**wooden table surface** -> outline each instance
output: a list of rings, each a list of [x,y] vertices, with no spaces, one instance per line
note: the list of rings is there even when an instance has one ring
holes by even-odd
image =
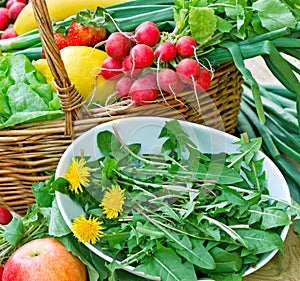
[[[270,262],[260,269],[244,278],[243,281],[300,281],[300,235],[296,235],[293,231],[293,224],[290,228],[289,232],[284,244],[285,246],[285,252],[281,259],[277,253],[274,257]],[[246,66],[250,69],[253,75],[259,83],[266,84],[276,84],[278,83],[277,79],[273,77],[269,70],[266,67],[262,59],[260,58],[254,58],[256,59],[251,59],[246,62]],[[296,64],[300,67],[300,61],[292,61]],[[294,164],[297,165],[300,173],[300,164]],[[280,270],[280,263],[281,265],[281,273]]]

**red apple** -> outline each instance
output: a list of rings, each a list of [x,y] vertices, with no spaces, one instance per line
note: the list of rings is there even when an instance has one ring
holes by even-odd
[[[0,264],[0,280],[2,280],[3,269],[5,269],[2,267],[4,266]]]
[[[87,281],[87,274],[85,265],[81,262],[79,258],[67,251],[63,244],[54,238],[42,238],[40,239],[32,240],[19,248],[13,253],[5,264],[2,279],[2,281]]]
[[[9,210],[2,206],[0,206],[0,224],[5,225],[6,225],[11,221],[13,217]]]

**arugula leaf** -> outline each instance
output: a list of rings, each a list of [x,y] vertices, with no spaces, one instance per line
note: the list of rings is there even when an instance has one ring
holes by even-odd
[[[221,184],[232,184],[243,181],[243,179],[239,173],[240,172],[238,172],[223,165],[218,163],[211,163],[208,168],[207,172],[203,178],[199,173],[199,178],[202,178],[216,181],[216,183]]]
[[[239,192],[236,191],[225,186],[223,186],[221,190],[223,190],[222,191],[221,195],[217,198],[217,201],[223,201],[223,200],[237,206],[243,206],[248,205],[248,203]]]
[[[260,148],[262,143],[262,138],[254,138],[256,139],[252,139],[247,143],[246,143],[242,140],[241,140],[235,143],[240,145],[238,149],[239,152],[229,155],[228,159],[227,160],[231,163],[227,166],[229,167],[233,167],[237,170],[240,171],[241,167],[243,161],[249,166],[254,157]]]
[[[242,275],[240,274],[231,274],[225,275],[227,274],[214,275],[216,274],[211,274],[210,277],[213,278],[214,281],[242,281]]]
[[[216,267],[214,270],[205,270],[207,269],[202,270],[203,272],[216,274],[217,273],[223,273],[221,274],[228,273],[235,273],[241,270],[243,263],[242,259],[239,253],[235,252],[231,253],[219,247],[214,247],[210,252],[213,257],[215,261]]]
[[[216,266],[215,262],[212,256],[208,251],[203,245],[203,241],[201,241],[194,239],[189,239],[188,237],[184,236],[183,238],[179,239],[179,237],[177,238],[180,242],[185,248],[181,247],[179,244],[173,243],[172,244],[178,254],[187,259],[188,261],[202,269],[208,269],[215,270]],[[192,249],[192,252],[185,250],[187,249]]]
[[[262,230],[256,229],[236,229],[236,232],[247,242],[248,246],[247,248],[251,250],[256,254],[260,254],[269,252],[274,250],[278,250],[283,253],[284,246],[282,240],[278,234],[274,232],[270,232]]]
[[[99,132],[97,136],[97,145],[100,151],[103,155],[104,156],[109,157],[113,156],[113,151],[118,151],[121,147],[121,145],[113,133],[109,131],[101,131],[103,132]]]
[[[281,209],[277,209],[273,207],[267,207],[266,209],[265,207],[262,213],[262,221],[261,228],[264,230],[274,228],[291,224],[291,222],[286,211]]]
[[[136,270],[144,272],[149,275],[156,276],[160,276],[162,280],[177,281],[196,281],[197,279],[194,269],[193,265],[189,262],[183,263],[177,254],[171,249],[158,244],[157,249],[153,255],[143,264],[137,266]]]
[[[169,155],[172,156],[176,160],[182,159],[182,154],[186,151],[188,146],[193,147],[195,147],[195,145],[191,140],[188,134],[182,129],[178,120],[172,120],[167,122],[166,122],[165,126],[162,129],[160,133],[159,138],[162,138],[167,137],[167,140],[163,143],[162,148],[162,152],[169,152]]]

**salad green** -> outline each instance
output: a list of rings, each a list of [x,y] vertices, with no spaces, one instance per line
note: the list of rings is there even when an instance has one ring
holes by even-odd
[[[298,205],[294,205],[272,198],[268,193],[265,183],[265,172],[262,166],[264,159],[255,159],[261,144],[261,138],[249,140],[242,138],[238,143],[239,149],[234,154],[209,154],[200,152],[175,120],[171,120],[162,128],[160,137],[165,138],[161,153],[140,155],[141,143],[124,144],[116,132],[104,131],[99,133],[97,144],[103,156],[99,159],[89,161],[89,156],[85,156],[86,166],[92,169],[89,186],[83,188],[83,192],[76,194],[69,189],[69,182],[64,178],[51,179],[33,185],[33,191],[36,198],[36,203],[23,218],[14,218],[10,225],[0,227],[1,254],[0,262],[4,262],[16,248],[27,241],[40,237],[52,236],[63,242],[67,249],[81,258],[87,267],[90,281],[106,280],[135,281],[146,280],[121,269],[125,265],[132,265],[147,274],[160,276],[162,280],[195,280],[202,277],[209,277],[215,280],[242,280],[242,276],[249,266],[257,263],[263,254],[276,250],[283,254],[284,248],[280,234],[284,226],[291,224],[291,217],[300,218],[300,209]],[[76,239],[61,216],[55,197],[55,191],[67,194],[84,208],[87,217],[101,218],[105,227],[99,241],[95,246],[105,253],[121,261],[108,264]],[[117,183],[124,190],[125,200],[122,213],[119,217],[108,219],[99,205],[106,190]]]
[[[47,83],[46,78],[39,72],[36,69],[30,60],[24,55],[14,55],[8,54],[6,55],[0,56],[0,129],[16,125],[24,122],[46,120],[52,119],[63,115],[63,112],[60,108],[60,101],[56,94]]]

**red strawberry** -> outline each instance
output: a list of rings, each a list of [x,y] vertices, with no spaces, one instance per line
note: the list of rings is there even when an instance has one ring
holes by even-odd
[[[103,27],[85,26],[82,24],[75,21],[73,21],[70,25],[68,33],[68,45],[71,46],[89,46],[93,47],[94,46],[101,41],[106,37],[106,28]]]
[[[81,23],[77,23],[75,20],[70,24],[68,32],[68,37],[67,41],[69,46],[89,46],[89,43],[92,36],[90,33],[90,28],[88,27],[83,26]]]
[[[95,11],[85,10],[80,11],[76,16],[76,19],[70,24],[68,32],[68,46],[89,46],[93,47],[98,43],[104,40],[106,36],[106,29],[103,25],[103,9],[99,7]]]
[[[56,32],[53,32],[54,39],[57,46],[59,50],[60,50],[68,46],[67,38],[64,34]],[[44,50],[42,50],[42,58],[45,58]]]
[[[93,27],[92,30],[93,35],[90,41],[90,45],[88,46],[94,46],[105,39],[106,35],[106,28],[104,27]]]

